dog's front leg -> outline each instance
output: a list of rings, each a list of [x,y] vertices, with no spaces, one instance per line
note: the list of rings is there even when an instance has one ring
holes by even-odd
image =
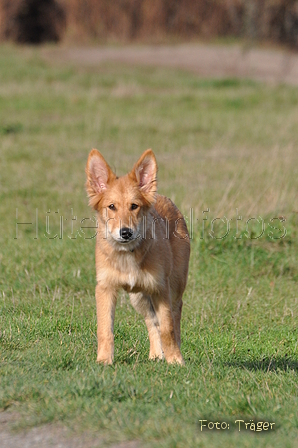
[[[114,320],[116,304],[116,292],[112,289],[105,287],[104,288],[99,282],[96,287],[96,298],[97,320],[97,332],[98,344],[97,361],[106,364],[112,364],[114,356]]]
[[[161,343],[159,327],[159,323],[157,318],[156,313],[151,301],[150,295],[143,293],[130,293],[130,299],[132,304],[136,310],[138,312],[144,316],[146,324],[148,331],[150,346],[149,359],[163,359],[163,355]]]
[[[152,300],[155,311],[159,322],[161,343],[163,352],[167,362],[170,363],[176,363],[184,365],[184,361],[179,348],[176,338],[173,318],[171,306],[170,293],[169,288],[165,288],[163,292],[157,295],[152,295]]]

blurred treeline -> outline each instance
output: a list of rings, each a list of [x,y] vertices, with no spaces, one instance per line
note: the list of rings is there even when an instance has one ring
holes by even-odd
[[[173,37],[184,40],[192,39],[197,37],[208,38],[233,36],[257,40],[266,40],[289,45],[298,48],[298,0],[292,0],[0,0],[0,34],[2,39],[10,39],[20,42],[40,43],[46,41],[58,41],[64,39],[76,41],[96,40],[101,41],[139,41],[154,42]]]

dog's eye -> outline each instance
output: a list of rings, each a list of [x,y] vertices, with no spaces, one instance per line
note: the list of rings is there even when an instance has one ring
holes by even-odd
[[[115,210],[115,205],[113,204],[111,204],[107,207],[111,210]]]
[[[131,206],[131,210],[134,210],[138,208],[139,206],[137,204],[133,203]]]

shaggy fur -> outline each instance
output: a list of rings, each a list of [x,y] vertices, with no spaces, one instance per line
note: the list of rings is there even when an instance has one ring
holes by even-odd
[[[98,224],[96,246],[96,273],[97,281],[96,292],[98,349],[96,361],[111,365],[114,355],[114,338],[113,331],[117,292],[122,288],[129,293],[131,302],[135,309],[144,316],[149,335],[150,345],[149,359],[164,358],[170,363],[184,363],[180,350],[180,324],[182,305],[182,296],[187,282],[190,245],[188,232],[183,216],[171,200],[157,193],[157,166],[155,156],[151,150],[146,150],[128,174],[119,178],[115,175],[103,157],[97,150],[93,149],[89,155],[86,169],[87,179],[86,187],[90,206],[96,210],[98,215]]]

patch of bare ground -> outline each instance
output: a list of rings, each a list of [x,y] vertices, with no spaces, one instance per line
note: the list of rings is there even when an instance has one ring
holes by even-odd
[[[106,446],[106,439],[102,436],[91,433],[78,433],[61,424],[48,424],[24,430],[17,431],[15,428],[21,417],[16,413],[6,412],[0,412],[0,447],[3,448],[86,448],[94,448]],[[142,445],[137,441],[130,441],[109,445],[110,448],[138,448]]]
[[[81,66],[98,66],[107,62],[113,62],[137,65],[145,65],[177,68],[192,71],[203,77],[213,77],[217,78],[230,77],[245,78],[274,83],[285,83],[298,86],[298,54],[287,50],[262,49],[240,45],[182,44],[176,45],[105,47],[87,47],[73,48],[69,47],[43,48],[42,53],[46,58],[68,62]]]

